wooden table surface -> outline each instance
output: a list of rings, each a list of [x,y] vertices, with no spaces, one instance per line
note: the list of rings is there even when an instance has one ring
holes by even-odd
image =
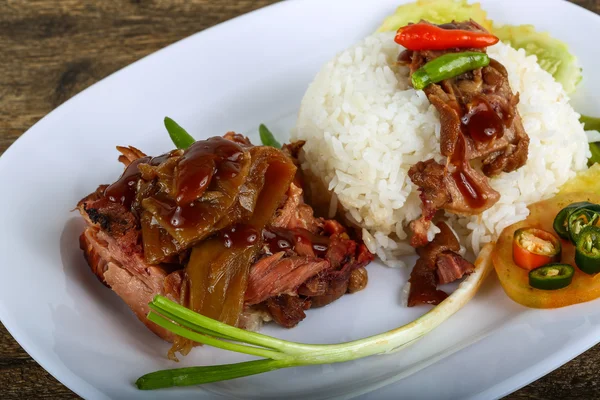
[[[0,155],[24,132],[36,122],[59,105],[85,88],[138,59],[189,35],[234,17],[275,2],[271,0],[121,0],[99,1],[69,0],[0,0]],[[51,376],[32,359],[0,324],[0,399],[35,398],[73,398],[78,397]],[[600,361],[600,344],[557,370],[507,397],[511,399],[543,399],[558,398],[581,399],[600,398],[600,381],[598,377]],[[575,0],[574,2],[600,14],[600,0]]]

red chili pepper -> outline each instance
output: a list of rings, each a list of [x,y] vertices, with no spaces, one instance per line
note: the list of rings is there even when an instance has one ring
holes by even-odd
[[[431,50],[443,50],[451,48],[481,48],[496,44],[500,40],[495,36],[489,33],[452,29],[444,29],[434,25],[423,23],[417,23],[400,28],[395,37],[395,42],[412,51]]]
[[[513,239],[513,259],[516,265],[527,270],[531,270],[540,267],[549,263],[559,261],[561,253],[561,245],[559,239],[549,232],[535,228],[525,228],[515,231]]]

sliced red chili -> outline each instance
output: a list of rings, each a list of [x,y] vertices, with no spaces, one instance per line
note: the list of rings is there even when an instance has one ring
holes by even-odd
[[[513,239],[513,261],[520,267],[529,270],[537,268],[560,259],[561,247],[560,240],[551,233],[541,229],[531,228],[525,228],[515,231]]]
[[[478,32],[455,29],[444,29],[438,26],[420,22],[422,23],[413,24],[400,28],[395,37],[395,42],[410,50],[416,51],[427,50],[443,50],[453,48],[482,48],[496,44],[500,40],[495,36],[485,32]]]

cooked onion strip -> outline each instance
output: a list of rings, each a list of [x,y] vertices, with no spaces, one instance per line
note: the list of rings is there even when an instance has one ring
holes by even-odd
[[[151,311],[148,316],[150,320],[179,335],[200,343],[231,351],[263,357],[264,359],[241,363],[213,366],[193,367],[159,371],[144,375],[137,380],[136,384],[139,389],[148,390],[178,386],[188,386],[220,381],[258,374],[278,369],[301,366],[344,362],[374,355],[390,353],[398,350],[417,340],[435,328],[465,305],[475,294],[492,267],[491,256],[493,245],[488,244],[482,250],[475,264],[476,269],[448,298],[424,315],[410,323],[387,332],[355,341],[332,345],[315,345],[286,341],[258,333],[246,331],[220,322],[196,313],[161,296],[157,296],[150,304]]]

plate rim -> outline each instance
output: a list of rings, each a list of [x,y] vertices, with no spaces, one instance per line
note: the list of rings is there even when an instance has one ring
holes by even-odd
[[[250,18],[255,14],[278,8],[286,8],[298,3],[317,3],[321,0],[287,0],[272,4],[249,12],[219,23],[174,42],[131,63],[101,79],[70,98],[41,118],[16,139],[5,151],[0,157],[0,176],[4,173],[14,155],[35,137],[29,131],[36,130],[53,119],[63,108],[80,98],[83,94],[95,89],[141,62],[161,54],[174,47],[183,45],[187,41],[207,33],[218,32],[243,19]],[[570,361],[600,342],[600,339],[594,339],[600,332],[600,327],[576,342],[580,346],[572,345],[570,349],[577,348],[576,353],[571,356],[572,352],[564,350],[555,353],[534,365],[497,383],[486,390],[468,397],[474,399],[505,396],[527,385]],[[17,336],[13,333],[19,329],[16,319],[11,318],[2,301],[0,301],[0,319],[11,336],[38,364],[58,381],[81,397],[108,398],[105,394],[98,390],[67,368],[60,368],[60,364],[41,362],[44,357],[41,349],[22,335]],[[567,3],[568,7],[573,7],[585,12],[586,18],[595,18],[595,23],[600,24],[600,15],[593,12],[577,4],[564,0],[545,0],[543,5],[551,5],[561,3]],[[371,385],[364,391],[356,392],[349,396],[340,396],[344,398],[359,396],[393,384],[398,380],[394,377],[383,380],[376,385]],[[208,396],[216,394],[198,387]],[[411,0],[398,0],[399,4],[409,2]],[[564,353],[570,354],[565,359]],[[333,3],[340,0],[332,0]]]

